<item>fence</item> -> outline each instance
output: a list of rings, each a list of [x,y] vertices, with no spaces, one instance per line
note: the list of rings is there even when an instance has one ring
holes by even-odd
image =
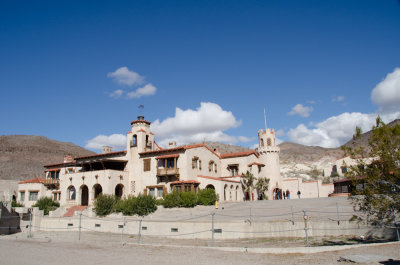
[[[83,232],[120,234],[122,246],[128,242],[142,243],[153,242],[177,239],[182,240],[202,240],[206,245],[213,246],[217,242],[242,239],[279,238],[296,238],[304,241],[306,246],[310,246],[309,237],[340,236],[360,236],[378,229],[385,229],[395,233],[397,240],[399,240],[398,230],[396,226],[378,227],[366,224],[361,224],[349,221],[354,212],[347,208],[340,208],[336,203],[336,207],[298,209],[291,208],[239,207],[227,211],[219,210],[213,210],[194,215],[186,212],[179,215],[167,215],[157,218],[150,216],[144,218],[134,217],[113,216],[101,218],[92,215],[88,212],[80,212],[72,217],[44,217],[40,211],[30,211],[20,216],[14,216],[2,217],[3,220],[21,217],[21,223],[19,228],[27,233],[29,239],[36,231],[61,232],[76,232],[77,239],[81,240]],[[268,212],[275,212],[269,215]]]

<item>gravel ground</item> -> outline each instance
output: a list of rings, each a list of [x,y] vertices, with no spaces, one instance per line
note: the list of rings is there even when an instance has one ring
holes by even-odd
[[[246,253],[242,249],[228,252],[215,248],[210,248],[187,246],[177,246],[139,245],[135,243],[129,243],[122,246],[120,235],[83,233],[80,241],[77,240],[76,233],[48,233],[41,232],[35,234],[33,238],[27,239],[25,234],[12,235],[0,237],[0,264],[28,264],[32,265],[55,264],[117,264],[121,265],[130,264],[237,264],[352,264],[348,262],[339,262],[340,257],[352,255],[377,255],[386,257],[378,262],[369,262],[363,264],[400,264],[400,243],[393,243],[374,245],[365,245],[355,248],[336,251],[330,251],[312,254],[268,254]],[[395,260],[390,262],[389,258]],[[275,248],[281,248],[275,245]]]

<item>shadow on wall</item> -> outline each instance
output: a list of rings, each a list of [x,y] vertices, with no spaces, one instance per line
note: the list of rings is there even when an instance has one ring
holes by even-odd
[[[19,214],[14,211],[11,207],[11,202],[7,203],[0,202],[1,207],[0,212],[0,235],[6,235],[21,232],[20,225],[20,218]]]

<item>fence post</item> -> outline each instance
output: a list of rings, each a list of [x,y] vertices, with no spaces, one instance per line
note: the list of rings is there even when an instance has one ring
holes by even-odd
[[[78,239],[80,242],[81,232],[81,226],[82,212],[80,212],[79,219],[79,226]]]
[[[397,241],[400,241],[399,231],[396,224],[396,211],[394,207],[393,208],[393,212],[394,222],[394,226],[396,230],[396,233]]]
[[[124,235],[124,229],[126,222],[125,223],[125,218],[123,218],[123,223],[121,233],[121,245],[124,246],[124,237],[123,239]]]
[[[336,201],[337,213],[337,220],[339,226],[340,224],[340,220],[339,211],[339,207],[337,202]]]
[[[292,225],[294,225],[294,217],[293,206],[291,206],[291,210],[292,220]]]
[[[249,217],[250,225],[252,225],[252,207],[250,207],[250,213]]]
[[[141,227],[142,219],[139,220],[138,235],[138,244],[141,244]]]
[[[28,238],[29,238],[33,237],[31,235],[32,219],[32,209],[30,212],[30,218],[29,229]]]
[[[308,227],[307,220],[308,222],[308,217],[306,213],[306,210],[303,210],[303,217],[305,224],[305,229],[304,227],[306,239],[306,247],[309,247],[308,232]]]
[[[212,234],[212,247],[214,247],[214,217],[215,213],[210,214],[212,215],[212,230],[211,228]]]

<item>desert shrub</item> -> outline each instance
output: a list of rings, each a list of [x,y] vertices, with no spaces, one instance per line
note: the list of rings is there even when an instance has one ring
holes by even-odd
[[[156,200],[156,204],[157,206],[164,205],[164,200],[165,199],[161,198]]]
[[[23,204],[16,201],[17,200],[12,200],[12,205],[10,206],[15,207],[24,207],[24,205]]]
[[[154,212],[157,210],[156,200],[153,196],[149,195],[145,195],[139,194],[136,198],[136,214],[140,216],[144,216]]]
[[[164,195],[164,204],[163,204],[165,208],[169,208],[180,207],[181,203],[180,191],[174,191],[168,194]]]
[[[49,197],[42,197],[44,198],[40,198],[33,206],[34,207],[39,207],[40,210],[43,210],[45,215],[48,215],[50,210],[51,211],[52,211],[56,209],[60,206],[60,204]]]
[[[198,204],[203,205],[213,205],[218,199],[218,197],[214,189],[203,189],[199,191],[197,195],[198,199]]]
[[[190,192],[182,192],[179,194],[181,199],[180,202],[180,207],[192,208],[197,205],[197,196],[194,192],[188,191]]]
[[[129,195],[129,196],[122,200],[116,204],[116,212],[122,212],[123,215],[131,216],[136,214],[137,210],[137,197],[133,195]]]
[[[94,204],[94,206],[93,211],[99,216],[105,216],[110,214],[115,211],[115,207],[119,199],[119,198],[114,195],[102,194],[101,194],[95,199]]]

